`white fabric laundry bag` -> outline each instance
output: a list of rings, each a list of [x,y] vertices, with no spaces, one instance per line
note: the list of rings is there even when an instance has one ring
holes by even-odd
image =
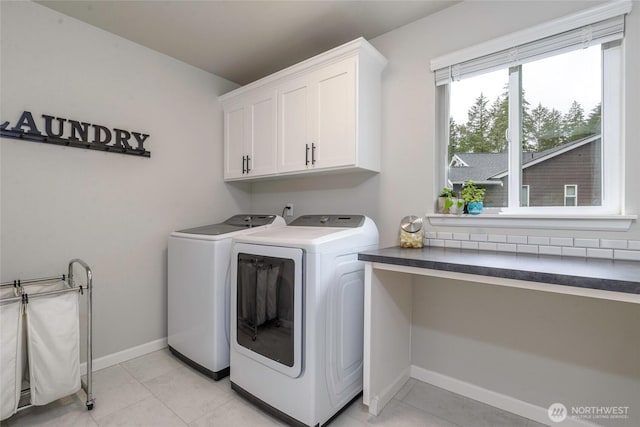
[[[4,420],[12,415],[16,412],[20,398],[22,369],[22,342],[23,330],[22,323],[23,317],[22,302],[20,300],[13,302],[0,305],[0,416],[0,420]],[[0,292],[0,298],[7,298],[16,296],[12,288],[5,289]]]
[[[76,393],[80,388],[79,337],[79,295],[76,291],[50,296],[30,297],[25,309],[27,325],[29,366],[31,394],[31,404],[36,405],[44,405],[65,396]]]
[[[55,280],[44,281],[40,281],[33,283],[22,284],[22,292],[28,294],[37,294],[43,292],[55,291],[69,288],[66,282],[60,279],[53,279]],[[22,357],[22,390],[30,389],[30,377],[27,346],[27,322],[23,320],[22,324],[23,328],[21,349]]]

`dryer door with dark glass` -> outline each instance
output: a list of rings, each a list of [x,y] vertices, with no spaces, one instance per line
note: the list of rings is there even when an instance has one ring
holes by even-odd
[[[246,244],[236,244],[234,250],[234,268],[232,300],[232,332],[233,344],[237,351],[260,362],[269,367],[294,378],[300,375],[301,369],[302,324],[302,271],[303,253],[301,249],[276,247]]]

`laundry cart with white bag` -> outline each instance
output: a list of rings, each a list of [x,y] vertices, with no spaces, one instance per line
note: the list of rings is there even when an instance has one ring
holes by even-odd
[[[87,396],[86,405],[89,410],[93,408],[94,400],[92,393],[92,271],[84,261],[75,258],[68,264],[68,275],[38,279],[12,281],[0,284],[0,371],[1,389],[0,420],[4,420],[19,411],[29,407],[45,405],[68,395],[75,394],[82,386]],[[85,296],[87,304],[87,378],[84,384],[80,377],[80,298]],[[73,268],[77,263],[86,271],[86,283],[82,285],[75,284]]]

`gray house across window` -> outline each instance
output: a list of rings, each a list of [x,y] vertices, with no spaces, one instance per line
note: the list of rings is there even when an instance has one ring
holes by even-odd
[[[570,202],[580,206],[601,206],[601,135],[597,134],[576,140],[539,152],[522,152],[522,192],[523,206],[557,206],[565,206],[567,201],[565,187],[576,188],[577,200]],[[453,155],[449,165],[449,180],[454,186],[454,191],[459,192],[465,181],[472,180],[486,188],[485,207],[503,207],[508,205],[508,152],[498,153],[458,153]]]

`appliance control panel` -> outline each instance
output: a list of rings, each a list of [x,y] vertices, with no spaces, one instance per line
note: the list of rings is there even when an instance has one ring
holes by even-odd
[[[335,227],[354,228],[362,226],[366,217],[362,215],[304,215],[299,217],[290,223],[289,226],[302,226],[325,227]]]

